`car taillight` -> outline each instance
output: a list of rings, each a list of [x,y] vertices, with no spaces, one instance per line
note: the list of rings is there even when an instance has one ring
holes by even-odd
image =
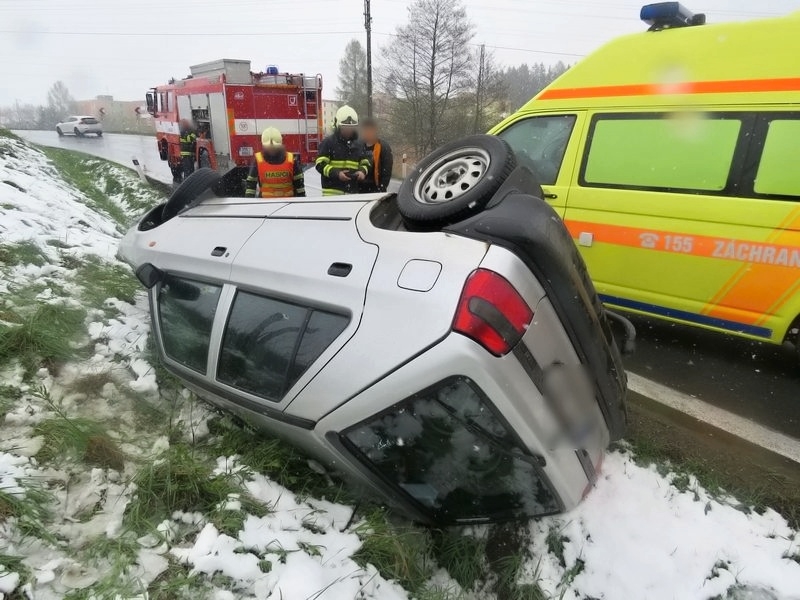
[[[496,356],[502,356],[510,352],[523,336],[533,318],[533,311],[509,282],[497,273],[486,269],[478,269],[469,276],[462,293],[453,323],[453,330],[473,339]]]

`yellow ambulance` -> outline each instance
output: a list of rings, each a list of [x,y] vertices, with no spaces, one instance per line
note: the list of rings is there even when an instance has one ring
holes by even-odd
[[[520,162],[537,173],[548,201],[563,218],[583,256],[602,299],[608,306],[778,344],[791,340],[800,348],[800,45],[800,14],[744,23],[704,24],[704,15],[692,15],[675,1],[645,6],[641,15],[651,29],[615,40],[578,63],[518,111],[491,130],[512,145]]]

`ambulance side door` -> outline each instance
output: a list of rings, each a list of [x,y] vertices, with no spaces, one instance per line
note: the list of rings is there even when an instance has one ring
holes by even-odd
[[[563,218],[581,144],[585,122],[585,113],[581,111],[537,114],[523,114],[516,120],[503,128],[497,135],[509,143],[516,155],[518,164],[529,168],[537,177],[544,193],[545,199],[556,211]]]
[[[724,254],[725,243],[737,247],[766,242],[786,208],[741,196],[740,182],[751,143],[756,116],[750,111],[695,110],[675,111],[637,111],[598,113],[588,118],[586,142],[564,220],[580,251],[603,301],[609,305],[676,320],[759,337],[770,337],[771,331],[760,325],[761,312],[748,302],[728,302],[725,292],[750,265],[735,255]]]

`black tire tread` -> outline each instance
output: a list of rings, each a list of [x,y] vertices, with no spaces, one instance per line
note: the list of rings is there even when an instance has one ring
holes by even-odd
[[[219,173],[209,168],[200,168],[195,171],[184,180],[172,194],[164,207],[162,214],[162,222],[169,220],[185,209],[189,208],[197,204],[201,195],[217,183],[221,177]]]

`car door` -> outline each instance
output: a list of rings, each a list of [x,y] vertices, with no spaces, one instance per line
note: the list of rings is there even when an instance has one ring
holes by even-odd
[[[509,143],[516,155],[518,163],[531,169],[537,177],[545,195],[545,200],[563,217],[569,194],[569,190],[584,126],[584,113],[580,111],[574,112],[524,115],[503,128],[497,135]]]
[[[742,197],[740,181],[754,131],[755,113],[743,111],[715,111],[711,109],[690,111],[602,113],[591,116],[577,179],[570,194],[564,221],[580,249],[604,303],[673,319],[759,337],[770,337],[772,332],[761,324],[759,309],[751,301],[733,300],[726,292],[757,257],[748,250],[768,238],[785,215],[786,207]],[[758,291],[749,286],[745,293],[751,298],[768,290]],[[725,253],[729,245],[735,249],[731,255]]]

